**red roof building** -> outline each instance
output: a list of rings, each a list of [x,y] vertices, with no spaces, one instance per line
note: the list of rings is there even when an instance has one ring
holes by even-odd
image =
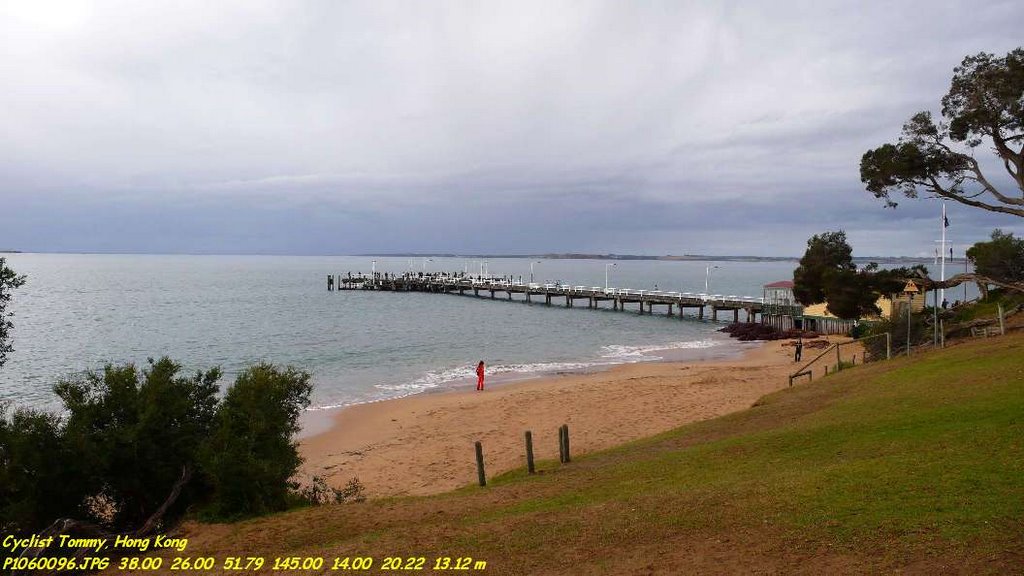
[[[796,304],[795,298],[793,292],[794,283],[790,280],[784,280],[767,284],[763,286],[763,295],[765,304],[791,306]]]

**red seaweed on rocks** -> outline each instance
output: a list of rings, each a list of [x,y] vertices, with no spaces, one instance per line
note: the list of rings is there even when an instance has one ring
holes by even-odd
[[[791,329],[783,331],[769,325],[754,323],[733,323],[719,330],[741,341],[791,339],[801,337],[806,339],[815,338],[819,336],[816,332],[804,331],[797,329]]]

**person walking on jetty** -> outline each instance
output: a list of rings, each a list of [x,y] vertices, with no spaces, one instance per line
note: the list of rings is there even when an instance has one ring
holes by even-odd
[[[484,390],[484,381],[485,365],[482,359],[478,364],[476,369],[476,373],[478,377],[477,387],[476,390],[480,391]]]

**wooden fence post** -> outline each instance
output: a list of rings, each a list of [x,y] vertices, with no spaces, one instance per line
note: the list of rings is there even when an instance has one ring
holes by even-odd
[[[482,445],[480,441],[476,441],[475,446],[476,458],[479,484],[481,487],[486,486],[486,478],[485,474],[483,453],[482,449]]]
[[[560,426],[558,430],[559,450],[560,463],[565,463],[566,459],[565,454],[565,441],[564,443],[565,433],[564,426]]]
[[[571,460],[569,428],[567,424],[563,424],[564,432],[565,461],[567,463],[571,462]]]
[[[526,430],[525,434],[526,456],[527,460],[528,474],[534,474],[535,470],[534,455],[533,451],[532,432]]]

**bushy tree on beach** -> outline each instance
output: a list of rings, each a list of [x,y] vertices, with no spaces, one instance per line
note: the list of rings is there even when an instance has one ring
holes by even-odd
[[[9,410],[9,405],[0,405],[0,534],[24,533],[41,527],[61,516],[81,513],[86,492],[78,480],[80,454],[74,452],[62,436],[61,418],[57,415],[29,409]]]
[[[5,258],[0,257],[0,368],[6,363],[8,353],[14,350],[10,342],[10,330],[14,327],[10,319],[13,314],[7,311],[7,307],[11,299],[13,290],[23,285],[25,281],[25,276],[16,274],[12,269],[7,266]]]
[[[942,121],[936,123],[928,111],[918,112],[903,126],[902,135],[896,143],[888,143],[866,152],[861,159],[860,173],[867,190],[891,207],[898,205],[890,195],[901,194],[908,198],[916,198],[922,193],[951,200],[985,210],[1024,217],[1024,48],[1017,48],[1001,58],[986,52],[966,57],[954,71],[950,89],[942,99]],[[982,163],[975,158],[974,150],[984,143],[989,144],[1017,190],[1003,192],[982,172]]]
[[[807,243],[807,248],[797,267],[794,271],[794,295],[801,304],[808,305],[826,301],[827,288],[836,276],[844,272],[852,272],[857,269],[852,259],[852,247],[848,244],[845,232],[841,230],[837,232],[827,232],[812,236]]]
[[[1001,229],[997,229],[992,232],[990,241],[977,243],[967,250],[966,255],[973,265],[977,273],[995,280],[1011,283],[1024,281],[1024,238],[1015,238],[1013,233],[1004,233]]]
[[[181,367],[167,358],[161,358],[142,370],[131,364],[105,367],[101,373],[91,372],[83,377],[61,381],[54,389],[68,414],[63,437],[83,458],[79,484],[89,495],[99,497],[114,513],[108,518],[93,517],[94,522],[102,520],[114,526],[138,526],[167,498],[173,484],[185,473],[190,475],[196,466],[199,448],[209,435],[216,414],[219,370],[214,369],[189,376],[180,376]],[[185,503],[192,498],[178,499]]]
[[[228,391],[218,411],[214,433],[204,449],[203,466],[212,485],[214,513],[221,516],[248,515],[283,509],[287,506],[289,491],[297,487],[289,482],[301,462],[293,436],[299,430],[298,417],[309,404],[311,390],[310,373],[289,368],[282,370],[270,364],[260,364],[245,370]]]
[[[293,439],[301,412],[309,403],[309,373],[264,363],[245,369],[219,401],[219,368],[182,376],[180,365],[164,357],[140,369],[131,364],[113,366],[61,381],[54,388],[64,407],[63,416],[32,410],[0,410],[0,532],[23,534],[40,530],[60,517],[72,518],[99,531],[119,532],[145,531],[174,521],[190,508],[204,509],[214,518],[235,518],[284,508],[290,502],[286,496],[294,486],[290,481],[301,462]]]

